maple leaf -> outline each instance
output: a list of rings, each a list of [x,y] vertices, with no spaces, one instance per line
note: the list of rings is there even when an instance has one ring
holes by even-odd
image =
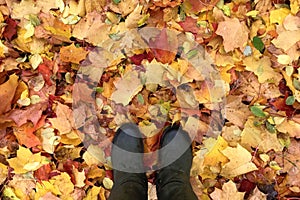
[[[1,101],[3,102],[0,104],[0,114],[2,114],[10,110],[11,108],[11,104],[15,94],[18,84],[18,76],[14,74],[10,76],[8,81],[0,85],[0,99],[5,99],[5,101]]]
[[[54,128],[58,130],[60,133],[61,134],[67,134],[71,132],[74,126],[74,121],[72,113],[72,110],[66,105],[59,103],[58,102],[55,110],[57,117],[55,118],[50,118],[49,120]]]
[[[191,17],[186,17],[184,21],[183,22],[179,22],[179,24],[185,31],[190,32],[195,34],[198,33],[199,29],[199,27],[197,25],[197,19],[195,19]]]
[[[255,76],[256,74],[258,78],[258,80],[260,83],[264,83],[268,81],[273,81],[277,86],[282,77],[279,73],[274,71],[274,70],[271,66],[271,61],[269,57],[265,57],[265,56],[258,60],[252,57],[248,57],[244,59],[244,65],[245,65],[247,70],[250,71],[254,72]]]
[[[93,13],[88,13],[85,18],[84,18],[77,23],[73,29],[72,34],[73,37],[83,40],[85,40],[95,45],[100,45],[105,41],[109,39],[109,31],[111,27],[103,22],[100,14],[96,12],[91,12]]]
[[[71,45],[64,47],[63,46],[60,50],[60,57],[61,61],[66,62],[70,62],[78,64],[81,63],[79,62],[85,59],[88,53],[84,48],[80,47],[76,47],[73,42]]]
[[[16,137],[17,138],[20,145],[24,145],[29,148],[36,146],[41,144],[41,142],[35,134],[34,135],[35,127],[30,123],[26,123],[28,124],[25,124],[20,127],[18,127],[14,129],[14,133]]]
[[[157,61],[164,63],[170,63],[175,59],[177,48],[177,42],[176,40],[172,40],[170,33],[169,35],[166,28],[165,28],[161,30],[161,32],[154,38],[156,39],[150,39],[149,43],[149,47],[150,47],[153,54]]]
[[[17,22],[14,20],[10,18],[7,18],[5,21],[6,25],[7,24],[5,28],[3,33],[3,37],[10,41],[11,40],[16,36],[17,32]]]
[[[14,171],[16,174],[20,174],[25,173],[30,171],[34,171],[36,170],[45,164],[49,163],[49,160],[45,157],[43,155],[42,157],[40,152],[35,154],[34,154],[28,149],[24,147],[20,146],[19,145],[19,149],[17,151],[17,157],[11,158],[7,160],[9,164],[14,170]]]
[[[121,79],[116,81],[115,83],[116,91],[113,92],[111,96],[111,99],[117,103],[120,103],[124,105],[125,106],[129,104],[129,103],[136,94],[141,90],[143,86],[142,87],[141,81],[136,71],[131,71],[133,72],[127,72]]]
[[[222,190],[215,188],[215,191],[212,193],[210,195],[213,200],[243,200],[244,198],[244,192],[238,192],[237,188],[236,187],[235,183],[230,180],[222,186]]]
[[[279,34],[277,38],[273,39],[271,42],[278,48],[280,48],[284,50],[285,51],[289,50],[294,44],[300,40],[300,30],[296,30],[292,31],[284,31]]]
[[[248,30],[246,26],[237,19],[236,18],[230,19],[232,18],[228,18],[224,21],[219,23],[216,33],[217,34],[223,37],[224,43],[223,41],[225,51],[228,52],[232,51],[236,48],[239,48],[242,52],[248,40]]]
[[[23,110],[19,109],[12,110],[9,114],[9,118],[13,120],[17,125],[19,127],[26,123],[28,121],[30,121],[36,126],[41,118],[42,114],[42,113],[46,108],[46,104],[42,103],[36,103],[38,104],[34,104],[27,107]]]
[[[232,123],[240,127],[243,127],[248,117],[251,115],[251,111],[250,113],[248,106],[242,103],[242,96],[235,96],[229,95],[228,97],[227,95],[225,110],[226,113],[225,114],[226,119],[230,121]]]
[[[244,126],[244,128],[241,134],[241,144],[249,149],[252,147],[257,148],[258,148],[264,152],[267,152],[271,150],[278,151],[282,151],[283,147],[279,142],[276,134],[271,133],[261,126],[255,126],[254,124],[255,120],[253,117],[249,117]]]
[[[223,150],[227,148],[228,144],[221,136],[218,136],[217,140],[213,139],[212,138],[205,141],[203,141],[205,145],[208,149],[208,151],[204,158],[204,165],[217,166],[217,164],[221,163],[225,164],[228,160],[226,156],[225,156],[221,153],[222,151]]]
[[[192,13],[197,13],[204,10],[211,10],[218,2],[218,0],[185,0],[183,4],[184,5],[186,10],[189,11],[194,12]]]
[[[39,65],[38,68],[39,73],[41,73],[43,77],[43,78],[48,86],[51,86],[53,83],[51,79],[52,71],[51,73],[51,68],[45,64],[43,63]]]
[[[225,164],[222,168],[221,173],[224,177],[235,177],[258,169],[254,163],[252,163],[252,157],[251,153],[238,144],[236,148],[228,147],[221,151],[229,160],[229,162]],[[239,152],[238,154],[235,152]]]

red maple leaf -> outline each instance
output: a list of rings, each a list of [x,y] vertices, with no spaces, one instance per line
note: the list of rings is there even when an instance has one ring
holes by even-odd
[[[195,34],[198,33],[199,29],[198,25],[197,24],[197,20],[191,17],[186,17],[184,21],[180,22],[179,21],[179,25],[184,29],[184,31],[190,32]]]
[[[157,60],[162,63],[171,63],[175,58],[176,54],[177,48],[168,39],[167,30],[165,27],[160,33],[154,40],[152,39],[150,39],[149,44],[151,50],[153,54],[156,59]]]
[[[132,62],[136,65],[141,65],[141,62],[145,59],[147,59],[150,63],[154,58],[154,57],[152,53],[150,52],[144,52],[143,54],[139,54],[129,57],[131,61]]]
[[[52,85],[51,76],[52,73],[49,67],[48,65],[47,67],[47,65],[43,63],[39,65],[38,68],[38,72],[41,73],[47,85],[50,86]]]
[[[5,22],[7,25],[5,27],[3,34],[4,38],[5,38],[10,41],[16,36],[17,32],[17,22],[14,20],[10,18],[7,18],[5,21]]]

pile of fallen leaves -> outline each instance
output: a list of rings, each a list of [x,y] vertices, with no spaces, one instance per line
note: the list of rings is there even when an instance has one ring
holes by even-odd
[[[230,199],[294,199],[300,196],[300,108],[300,21],[300,0],[235,0],[231,1],[217,0],[53,0],[0,0],[0,100],[0,185],[1,199],[106,199],[113,184],[110,156],[111,141],[117,128],[124,122],[134,121],[145,136],[145,152],[153,152],[158,149],[158,142],[164,126],[179,123],[194,136],[194,158],[191,173],[191,182],[199,199],[225,200]],[[154,199],[153,173],[149,172],[149,198]],[[154,155],[145,159],[145,164],[150,168],[157,163]]]

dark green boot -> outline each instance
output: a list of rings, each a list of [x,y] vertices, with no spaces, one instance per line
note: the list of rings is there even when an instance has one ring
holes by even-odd
[[[198,199],[192,189],[190,182],[190,171],[192,163],[193,156],[192,155],[191,140],[187,132],[183,131],[182,129],[177,126],[173,126],[175,127],[170,127],[165,130],[161,139],[159,157],[160,169],[157,175],[156,184],[158,200],[196,200]]]
[[[136,125],[132,124],[125,124],[119,128],[113,140],[112,152],[111,154],[113,170],[114,184],[110,195],[109,200],[147,200],[147,178],[145,174],[143,163],[143,152],[144,150],[143,145],[142,136],[138,129]]]

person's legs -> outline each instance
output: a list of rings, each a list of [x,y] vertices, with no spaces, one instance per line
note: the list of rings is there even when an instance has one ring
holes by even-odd
[[[176,127],[170,127],[165,131],[161,140],[161,149],[159,155],[159,162],[162,169],[159,170],[157,175],[156,182],[158,200],[196,200],[198,199],[193,190],[190,183],[190,171],[192,163],[192,154],[191,141],[189,135],[184,131],[180,128]]]
[[[112,151],[112,161],[114,181],[114,185],[110,194],[109,200],[147,200],[147,178],[144,171],[143,160],[143,142],[141,136],[141,134],[136,126],[132,124],[126,124],[121,126],[114,137]]]

